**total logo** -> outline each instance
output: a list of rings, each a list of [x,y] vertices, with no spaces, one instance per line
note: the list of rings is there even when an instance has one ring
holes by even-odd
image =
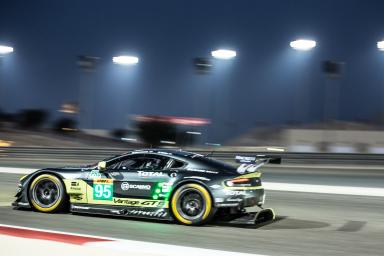
[[[151,188],[151,186],[150,185],[138,184],[129,184],[128,182],[125,182],[121,183],[121,189],[125,191],[129,190],[130,189],[146,190],[150,190]]]
[[[152,176],[156,177],[163,176],[164,176],[164,173],[162,172],[145,171],[144,171],[138,171],[138,175],[141,176],[145,177]]]
[[[224,190],[225,194],[231,196],[236,196],[245,195],[247,194],[246,191],[238,191],[228,190]]]

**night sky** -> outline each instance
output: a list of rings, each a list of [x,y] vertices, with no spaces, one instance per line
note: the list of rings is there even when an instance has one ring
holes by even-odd
[[[43,108],[49,110],[52,120],[59,115],[57,110],[64,101],[79,101],[88,114],[87,125],[97,128],[118,128],[127,125],[129,114],[153,114],[213,118],[214,128],[209,139],[213,141],[221,141],[259,125],[281,124],[294,121],[305,122],[320,122],[324,116],[324,89],[327,82],[320,67],[323,60],[336,60],[345,62],[344,78],[327,83],[331,93],[330,100],[340,99],[339,107],[331,107],[333,117],[347,121],[371,119],[384,109],[384,53],[377,50],[376,43],[384,38],[384,1],[301,0],[203,1],[115,1],[96,0],[90,1],[2,1],[0,5],[0,43],[14,46],[14,53],[3,58],[0,68],[0,106],[4,111],[13,112],[26,108]],[[210,57],[210,51],[219,48],[230,48],[237,51],[237,57],[232,60],[215,60],[212,72],[206,75],[196,75],[191,60],[196,57]],[[92,73],[81,73],[76,64],[76,55],[93,55],[101,58],[97,71]],[[318,42],[318,47],[309,52],[300,52],[289,48],[289,42],[300,37],[312,38]],[[140,58],[139,65],[126,67],[112,64],[112,56],[132,53]]]

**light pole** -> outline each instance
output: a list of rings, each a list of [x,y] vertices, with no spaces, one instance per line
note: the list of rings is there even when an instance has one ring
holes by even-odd
[[[112,58],[112,62],[117,65],[122,66],[123,69],[128,68],[134,66],[138,64],[140,60],[139,57],[130,55],[119,55],[121,56],[116,56]],[[134,107],[134,103],[133,105],[132,100],[130,101],[126,101],[125,98],[126,97],[130,96],[130,93],[132,96],[132,90],[125,88],[123,92],[122,91],[121,96],[123,99],[122,101],[121,99],[117,105],[119,110],[123,110],[122,113],[126,116],[125,114],[127,109],[130,109],[131,112]],[[127,121],[124,117],[124,129],[126,129],[126,127],[131,125],[129,120]],[[127,104],[126,102],[128,102],[128,106]],[[125,70],[124,73],[126,73]]]
[[[91,78],[90,73],[95,72],[97,68],[100,58],[98,57],[86,55],[80,55],[77,59],[77,64],[81,71],[80,75],[79,86],[78,109],[79,109],[78,113],[79,128],[86,129],[93,129],[93,117],[92,119],[93,111],[93,98],[91,93],[94,91],[90,88],[91,84],[89,79]]]
[[[13,47],[8,46],[4,45],[0,45],[0,64],[1,66],[2,59],[4,56],[9,54],[13,52],[14,51]],[[0,96],[1,94],[1,88],[2,90],[1,86],[1,82],[0,85]],[[2,102],[4,102],[3,99]]]
[[[237,56],[237,52],[235,50],[229,49],[218,49],[211,51],[211,56],[221,62],[221,61],[225,62],[229,61],[233,59]],[[229,98],[228,90],[219,90],[221,91],[218,91],[222,93],[222,97],[217,97],[218,93],[215,90],[214,86],[210,86],[211,92],[210,100],[211,104],[212,120],[215,118],[216,114],[216,106],[219,98],[223,98],[229,101],[228,96]],[[223,105],[222,108],[222,113],[226,113],[227,114],[221,115],[221,119],[223,123],[223,124],[228,122],[226,121],[230,119],[230,109],[225,109]],[[227,128],[226,124],[221,126],[221,129],[218,134],[220,134],[219,139],[221,134],[222,136],[223,131],[225,132]],[[211,128],[212,134],[215,134],[214,126],[218,123],[216,122],[212,122],[212,124]],[[217,119],[219,120],[220,118],[220,114]],[[218,65],[216,66],[222,66],[217,63]]]
[[[384,52],[384,40],[380,41],[378,41],[377,44],[377,49],[380,51]],[[381,111],[380,115],[379,119],[380,117],[380,124],[383,125],[384,123],[384,109],[382,104],[381,106],[381,110],[379,111]]]
[[[304,115],[303,116],[304,120],[308,112],[304,112],[309,107],[307,106],[301,107],[300,105],[300,101],[304,101],[304,105],[309,105],[309,102],[305,100],[308,98],[307,92],[309,95],[309,89],[304,88],[304,89],[297,88],[297,90],[295,94],[296,97],[294,107],[294,119],[298,118],[297,119],[297,122],[299,122],[301,118],[301,108],[302,110]],[[298,52],[298,54],[305,54],[312,50],[317,46],[317,42],[313,40],[301,38],[290,42],[290,47],[294,50]]]
[[[80,83],[79,90],[79,123],[79,127],[85,129],[93,129],[93,118],[94,106],[93,97],[90,97],[92,91],[90,87],[90,78],[89,74],[95,72],[100,63],[103,58],[93,56],[85,55],[80,55],[77,59],[77,63],[81,71]],[[113,63],[120,65],[134,65],[138,63],[139,59],[133,56],[118,56],[112,58]]]

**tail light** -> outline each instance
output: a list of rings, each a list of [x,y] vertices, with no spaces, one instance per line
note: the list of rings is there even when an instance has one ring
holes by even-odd
[[[225,181],[225,185],[229,187],[248,187],[259,186],[261,185],[261,181],[260,178],[237,178],[233,179]]]

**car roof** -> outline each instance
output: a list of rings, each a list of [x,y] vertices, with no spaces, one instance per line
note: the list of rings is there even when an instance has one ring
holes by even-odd
[[[165,149],[151,148],[149,149],[141,149],[132,151],[127,153],[128,154],[136,154],[141,153],[145,154],[150,153],[160,154],[168,156],[173,156],[185,158],[188,158],[198,154],[192,152],[184,151],[180,149],[179,150],[175,149]]]
[[[223,171],[227,171],[231,173],[235,172],[236,168],[224,162],[215,160],[196,153],[181,150],[173,149],[166,149],[150,148],[148,149],[139,149],[130,151],[123,154],[110,159],[108,160],[114,160],[121,157],[137,154],[153,154],[162,155],[168,157],[172,157],[191,163],[195,166],[199,168],[203,168],[210,167],[213,169],[219,169]]]

